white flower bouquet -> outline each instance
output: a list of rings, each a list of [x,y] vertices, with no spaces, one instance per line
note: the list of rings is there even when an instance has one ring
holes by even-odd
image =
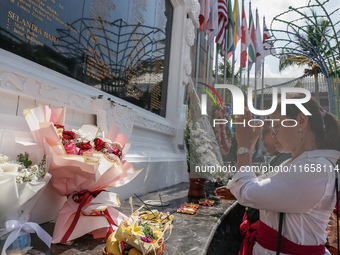
[[[2,255],[9,254],[24,254],[30,247],[30,233],[36,232],[40,238],[45,242],[47,246],[50,246],[52,238],[37,224],[32,222],[28,222],[30,213],[40,193],[50,179],[51,175],[45,172],[46,164],[45,156],[40,163],[34,164],[29,159],[28,153],[18,155],[18,160],[11,160],[8,156],[0,154],[0,193],[2,194],[0,197],[0,246],[2,250]]]

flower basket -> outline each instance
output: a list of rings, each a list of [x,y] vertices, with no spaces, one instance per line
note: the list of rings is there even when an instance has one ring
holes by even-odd
[[[153,252],[152,252],[147,255],[163,255],[165,250],[165,246],[163,242],[161,246],[157,251],[156,249],[156,254]],[[105,255],[121,255],[119,254],[109,253],[105,250],[107,249],[105,247],[102,251],[102,254]]]
[[[132,235],[124,228],[120,225],[120,226],[117,231],[116,236],[119,239],[132,246],[136,248],[140,251],[143,251],[144,254],[153,254],[151,253],[157,254],[157,251],[161,249],[163,243],[163,239],[161,238],[155,243],[149,243],[142,241],[140,236],[138,235]]]
[[[169,237],[171,235],[172,225],[173,216],[167,213],[158,212],[157,210],[139,212],[138,210],[130,216],[127,220],[121,222],[118,228],[111,238],[110,242],[107,242],[106,248],[103,251],[104,254],[109,254],[106,249],[109,249],[113,250],[117,252],[117,246],[116,249],[112,249],[112,245],[117,245],[117,243],[123,243],[134,248],[141,253],[137,254],[163,254],[164,252],[165,232],[170,231]]]

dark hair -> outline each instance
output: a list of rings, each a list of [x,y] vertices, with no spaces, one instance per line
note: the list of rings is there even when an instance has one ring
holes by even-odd
[[[318,102],[312,97],[308,102],[301,104],[312,114],[308,116],[309,125],[311,129],[315,136],[316,142],[319,149],[332,149],[340,151],[340,125],[335,116],[330,113],[324,111]],[[292,119],[296,119],[298,115],[301,111],[295,104],[286,104],[286,116]],[[287,94],[287,98],[293,99],[296,98],[305,98],[305,94],[301,93],[290,93],[292,94]],[[278,107],[275,111],[279,111],[281,108],[281,102],[279,102]]]

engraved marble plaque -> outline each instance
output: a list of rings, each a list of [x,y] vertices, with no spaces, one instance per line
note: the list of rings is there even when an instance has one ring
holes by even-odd
[[[4,49],[92,86],[123,99],[154,113],[165,116],[166,101],[172,17],[172,6],[168,0],[38,0],[0,0],[0,48]]]

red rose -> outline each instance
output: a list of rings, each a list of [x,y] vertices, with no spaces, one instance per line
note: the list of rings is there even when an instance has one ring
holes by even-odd
[[[105,146],[106,143],[99,138],[96,138],[94,139],[95,149],[98,151],[102,150]]]
[[[61,129],[60,128],[64,130],[64,126],[62,125],[56,124],[54,125],[57,129]]]
[[[111,147],[112,148],[108,149],[108,152],[113,154],[119,157],[120,159],[122,156],[122,151],[117,148]]]
[[[85,143],[83,142],[79,143],[79,146],[78,147],[82,150],[87,150],[92,149],[92,147],[90,143],[90,141],[86,142]]]
[[[122,157],[122,151],[118,149],[115,149],[114,152],[114,154],[120,158]]]
[[[63,131],[63,139],[68,140],[70,140],[75,138],[75,133],[71,131]]]

